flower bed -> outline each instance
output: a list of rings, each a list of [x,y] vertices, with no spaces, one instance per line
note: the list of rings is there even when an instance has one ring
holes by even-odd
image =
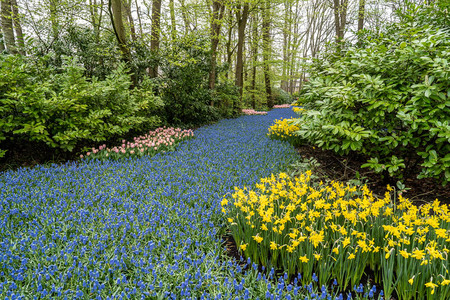
[[[295,151],[288,143],[267,138],[267,129],[274,119],[293,117],[291,109],[277,109],[264,116],[245,116],[195,130],[196,137],[180,144],[174,152],[158,153],[152,157],[130,158],[119,160],[95,160],[9,171],[0,174],[0,298],[45,299],[170,299],[197,298],[214,299],[268,299],[296,297],[314,294],[330,295],[330,290],[324,290],[314,281],[302,287],[284,277],[277,278],[274,270],[258,271],[257,266],[248,261],[235,262],[226,257],[222,243],[226,221],[221,212],[220,202],[223,195],[234,191],[234,187],[253,186],[260,178],[282,171],[297,158]]]
[[[316,275],[319,285],[328,285],[334,278],[342,289],[357,285],[361,280],[367,266],[375,273],[375,282],[382,284],[387,300],[395,289],[399,299],[418,299],[427,294],[427,299],[450,299],[450,276],[448,270],[448,259],[450,244],[450,213],[447,205],[441,205],[436,202],[417,207],[400,195],[395,204],[388,191],[383,199],[375,198],[366,186],[360,187],[346,185],[336,182],[326,185],[321,183],[316,186],[310,184],[311,171],[296,178],[291,178],[282,173],[261,179],[254,189],[236,187],[232,196],[222,199],[222,211],[226,213],[234,236],[238,246],[246,256],[268,268],[281,268],[292,276],[301,272],[303,284],[310,283]]]
[[[85,156],[81,154],[81,158],[92,159],[98,159],[102,160],[109,159],[117,159],[127,157],[140,157],[145,155],[150,156],[154,155],[159,152],[171,151],[175,150],[176,146],[182,141],[193,137],[195,133],[191,130],[183,130],[179,128],[171,128],[161,127],[142,136],[137,137],[131,142],[124,140],[122,141],[122,145],[116,146],[109,148],[105,145],[102,145],[97,148],[92,148],[92,151],[87,152]]]
[[[267,115],[267,112],[265,111],[257,111],[253,109],[242,109],[242,113],[245,115]]]
[[[289,108],[292,106],[289,104],[283,104],[279,105],[275,105],[273,106],[274,110],[276,108]]]
[[[295,145],[297,141],[294,137],[294,133],[300,129],[301,128],[293,123],[297,119],[292,118],[288,118],[290,119],[283,119],[275,120],[273,125],[269,127],[268,132],[268,136],[274,139],[290,141],[289,142]]]

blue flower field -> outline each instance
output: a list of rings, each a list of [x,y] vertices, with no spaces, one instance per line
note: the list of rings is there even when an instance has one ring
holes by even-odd
[[[301,288],[290,285],[281,278],[279,282],[266,278],[272,276],[274,271],[259,273],[255,265],[243,271],[245,262],[237,263],[226,256],[222,241],[226,222],[219,206],[222,196],[233,191],[234,186],[251,186],[262,177],[284,170],[297,156],[293,147],[285,142],[272,140],[267,137],[267,129],[275,119],[295,115],[290,109],[277,109],[264,116],[245,116],[231,120],[223,120],[216,124],[196,130],[194,139],[182,143],[175,152],[162,153],[149,158],[108,161],[73,162],[60,166],[43,166],[6,172],[0,175],[0,298],[17,299],[185,299],[275,298],[288,294],[295,295]]]

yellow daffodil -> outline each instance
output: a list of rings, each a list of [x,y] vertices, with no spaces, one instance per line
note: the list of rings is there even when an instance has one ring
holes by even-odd
[[[348,237],[346,238],[342,241],[343,248],[345,248],[349,243],[350,245],[350,238]]]
[[[222,198],[224,199],[221,201],[221,206],[226,206],[228,204],[228,200],[226,198]]]
[[[263,239],[262,237],[258,236],[252,236],[252,237],[257,243],[261,243]]]
[[[440,284],[443,286],[448,285],[450,284],[450,279],[444,279]]]
[[[436,286],[437,287],[439,286],[431,281],[427,283],[426,282],[425,286],[432,289],[431,292],[431,294],[434,294]]]
[[[404,250],[400,250],[399,252],[401,256],[402,256],[407,259],[411,254]]]
[[[313,244],[315,249],[319,244],[320,243],[324,241],[324,232],[323,230],[319,232],[321,233],[312,232],[309,238],[309,239]]]
[[[273,250],[274,250],[278,249],[277,244],[273,241],[271,241],[270,244],[270,249]]]
[[[310,260],[306,257],[306,255],[299,257],[300,261],[304,263],[306,263]]]

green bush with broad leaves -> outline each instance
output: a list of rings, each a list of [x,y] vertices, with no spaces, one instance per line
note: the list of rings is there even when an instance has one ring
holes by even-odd
[[[235,108],[239,97],[238,91],[229,83],[221,78],[220,74],[226,70],[223,66],[217,66],[216,75],[217,81],[215,90],[209,89],[210,53],[207,39],[202,38],[197,35],[189,35],[178,40],[171,49],[167,50],[161,54],[161,62],[160,67],[162,72],[156,80],[159,88],[159,94],[166,105],[160,114],[166,124],[181,127],[193,127],[217,121],[223,116],[228,117],[239,114]]]
[[[401,178],[405,172],[421,167],[420,177],[440,178],[444,184],[450,181],[450,29],[444,18],[436,24],[427,24],[428,20],[440,20],[432,17],[434,12],[438,17],[442,13],[439,1],[432,6],[414,7],[411,15],[403,15],[400,23],[392,25],[382,34],[365,33],[365,39],[359,47],[349,47],[338,54],[332,53],[314,63],[310,77],[300,94],[298,103],[306,109],[296,123],[300,124],[300,129],[297,133],[301,140],[343,154],[354,152],[364,155],[368,160],[364,167],[369,167],[392,177]]]
[[[289,93],[282,89],[278,87],[274,87],[272,91],[272,93],[275,105],[286,104],[288,104],[292,103],[293,99],[291,95]]]
[[[82,141],[102,142],[117,135],[122,135],[132,130],[142,130],[156,127],[161,122],[153,112],[163,105],[162,101],[153,95],[152,86],[149,80],[144,80],[139,87],[130,90],[131,82],[124,64],[119,64],[115,70],[103,80],[99,80],[94,77],[87,79],[85,75],[85,69],[71,59],[65,60],[63,69],[55,70],[48,66],[45,57],[36,61],[20,56],[5,55],[0,57],[0,139],[21,139],[27,141],[43,142],[53,148],[57,148],[67,151],[71,151]]]

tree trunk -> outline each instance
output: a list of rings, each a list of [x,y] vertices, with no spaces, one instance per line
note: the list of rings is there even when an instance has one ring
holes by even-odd
[[[365,0],[359,0],[358,20],[358,32],[362,31],[364,26],[365,10]],[[362,43],[361,36],[359,36],[358,39],[358,45],[361,45]]]
[[[232,55],[234,51],[234,50],[231,49],[232,38],[233,28],[233,21],[232,10],[230,7],[227,21],[228,25],[229,25],[227,34],[226,53],[226,61],[229,68],[231,71],[231,65]],[[226,78],[228,81],[230,72],[229,70],[226,74]]]
[[[190,24],[187,13],[186,9],[185,2],[184,0],[180,0],[181,8],[182,19],[183,19],[185,27],[185,34],[186,36],[189,32]]]
[[[249,4],[245,3],[243,7],[244,8],[238,7],[236,13],[238,28],[238,32],[237,55],[236,59],[235,78],[235,84],[239,89],[240,96],[242,97],[243,89],[243,54],[245,35],[245,30],[248,18],[249,12]]]
[[[57,41],[59,37],[59,25],[57,8],[58,6],[58,0],[50,0],[50,17],[52,33],[52,37],[54,41]]]
[[[344,40],[345,27],[346,23],[347,12],[348,4],[348,0],[333,0],[333,1],[334,18],[335,22],[336,42],[338,47],[338,51],[340,51],[342,47],[342,44]]]
[[[91,22],[93,27],[94,34],[96,43],[99,43],[100,39],[100,28],[102,20],[103,14],[103,8],[104,2],[105,1],[101,0],[99,4],[98,5],[97,0],[90,0],[89,2],[91,18]]]
[[[256,13],[253,15],[252,22],[252,36],[251,51],[253,59],[252,66],[252,77],[251,86],[252,94],[251,92],[252,102],[252,108],[256,110],[256,98],[255,94],[256,88],[256,74],[257,68],[258,46],[259,39],[258,34],[258,17]]]
[[[11,0],[13,21],[16,37],[18,47],[18,51],[21,55],[25,55],[25,48],[24,37],[20,20],[20,17],[18,9],[17,1],[15,0]]]
[[[135,41],[137,40],[135,26],[131,11],[131,0],[122,0],[123,10],[123,18],[128,25],[130,30],[132,40]]]
[[[270,71],[269,61],[270,57],[270,5],[269,0],[265,0],[265,6],[263,14],[262,34],[263,36],[263,49],[264,71],[264,77],[265,85],[267,100],[267,106],[272,109],[274,105],[271,86]]]
[[[161,7],[161,0],[153,0],[152,5],[152,12],[151,35],[151,43],[150,47],[153,54],[157,55],[159,51],[160,37],[160,29]],[[158,73],[158,65],[156,64],[150,68],[149,77],[153,78],[157,77]]]
[[[365,11],[365,0],[359,0],[358,20],[358,31],[360,31],[362,30],[364,25]]]
[[[138,19],[139,23],[140,34],[141,38],[143,35],[143,31],[141,17],[139,6],[137,1],[139,0],[135,0],[135,2],[137,14]]]
[[[217,52],[217,48],[219,43],[219,39],[221,26],[221,22],[223,18],[224,12],[224,6],[221,0],[213,0],[212,7],[211,28],[210,32],[211,36],[211,66],[209,74],[209,89],[213,90],[215,88],[216,76]],[[214,106],[214,103],[212,101],[211,106]]]
[[[176,25],[175,8],[174,4],[174,0],[169,0],[170,15],[171,23],[171,34],[172,42],[176,41],[177,36]]]
[[[13,27],[12,16],[11,4],[11,0],[1,0],[1,22],[6,49],[12,54],[16,54],[17,52]]]
[[[122,60],[130,66],[131,64],[131,54],[127,42],[123,20],[123,16],[121,0],[109,0],[109,10],[114,31],[118,42],[119,48],[122,53]],[[137,84],[135,76],[131,72],[130,76],[134,86]]]
[[[0,31],[0,54],[4,52],[5,50],[5,46],[3,42],[3,34],[1,30]]]
[[[290,22],[289,17],[290,5],[290,1],[286,0],[284,2],[284,12],[283,33],[283,48],[282,52],[283,56],[282,69],[281,88],[285,91],[287,91],[288,87],[287,73],[288,63],[288,54],[289,50],[288,49],[289,45],[288,40],[289,33],[288,28]]]

